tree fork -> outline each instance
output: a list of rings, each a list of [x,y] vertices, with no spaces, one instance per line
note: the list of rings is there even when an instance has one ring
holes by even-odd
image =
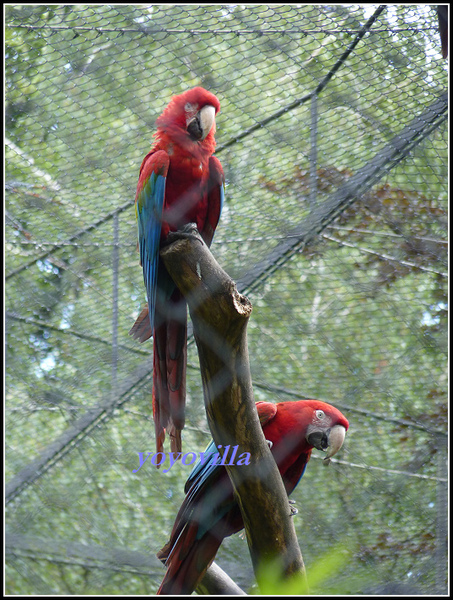
[[[216,446],[239,446],[238,455],[247,451],[250,456],[250,465],[226,465],[242,515],[254,570],[259,584],[259,566],[278,563],[283,579],[296,574],[305,574],[304,564],[290,513],[288,498],[279,472],[261,428],[254,400],[250,372],[246,330],[252,307],[247,298],[239,293],[234,282],[216,261],[194,225],[188,225],[182,231],[169,235],[168,244],[161,251],[161,257],[170,275],[186,299],[193,324],[193,331],[198,350],[208,423]]]

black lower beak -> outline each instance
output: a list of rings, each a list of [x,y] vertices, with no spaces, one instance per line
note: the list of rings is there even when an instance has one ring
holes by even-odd
[[[198,114],[188,125],[187,130],[191,138],[195,141],[197,141],[201,139],[203,135],[203,133],[199,117],[198,118]]]
[[[329,443],[329,439],[327,433],[324,431],[314,431],[307,436],[308,443],[317,449],[323,451],[327,450]]]

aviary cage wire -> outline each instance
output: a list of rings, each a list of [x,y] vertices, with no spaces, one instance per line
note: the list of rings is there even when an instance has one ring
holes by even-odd
[[[15,594],[154,593],[164,572],[154,555],[168,537],[190,467],[179,464],[166,474],[149,468],[134,475],[138,452],[154,449],[150,394],[152,345],[137,345],[127,334],[145,299],[137,253],[133,201],[140,162],[151,145],[155,120],[172,95],[199,84],[217,94],[223,107],[217,121],[217,154],[227,174],[226,204],[211,250],[254,305],[249,331],[249,348],[256,398],[274,401],[318,396],[342,409],[352,422],[344,452],[326,473],[315,456],[294,496],[299,507],[296,525],[307,569],[323,560],[331,548],[348,549],[340,572],[324,575],[322,593],[445,593],[446,584],[447,488],[446,461],[447,395],[447,200],[448,196],[447,63],[441,56],[436,9],[427,5],[10,5],[5,8],[6,125],[5,212],[7,593]],[[209,440],[194,344],[189,349],[187,448],[202,450]],[[239,584],[250,590],[253,579],[246,543],[236,535],[223,544],[217,560]]]

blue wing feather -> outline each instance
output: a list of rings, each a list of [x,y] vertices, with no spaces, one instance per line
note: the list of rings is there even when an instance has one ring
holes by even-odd
[[[224,204],[225,196],[225,188],[223,183],[220,187],[220,208],[219,219],[222,212]]]
[[[165,195],[166,169],[153,170],[143,184],[142,189],[138,192],[136,200],[136,214],[138,226],[138,232],[140,259],[142,265],[148,302],[148,308],[151,330],[154,331],[154,315],[155,311],[160,240],[164,199]],[[144,166],[149,168],[153,166],[152,156],[150,164]]]
[[[193,468],[185,484],[185,492],[197,481],[200,486],[216,468],[216,466],[211,464],[213,455],[218,452],[215,442],[212,440],[203,453],[203,457]]]
[[[185,485],[187,512],[191,513],[197,505],[197,500],[203,499],[203,508],[202,515],[198,522],[198,528],[195,539],[200,539],[208,531],[226,514],[235,506],[236,502],[233,495],[233,490],[229,478],[226,474],[225,467],[219,464],[221,460],[221,456],[214,460],[215,455],[218,451],[217,447],[212,440],[193,469]],[[220,484],[224,477],[224,485]]]

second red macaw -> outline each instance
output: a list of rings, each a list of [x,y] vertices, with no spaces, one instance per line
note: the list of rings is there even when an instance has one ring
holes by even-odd
[[[203,577],[224,538],[241,530],[244,526],[241,513],[233,492],[233,487],[225,467],[214,460],[205,458],[218,450],[213,441],[203,455],[203,460],[195,466],[185,485],[186,496],[177,515],[169,541],[157,555],[168,568],[157,594],[174,595],[191,594]],[[348,421],[338,409],[324,402],[315,400],[303,400],[276,404],[259,401],[256,406],[265,437],[270,443],[271,451],[279,469],[287,494],[291,494],[301,479],[314,448],[327,452],[325,459],[332,457],[342,446],[349,425]]]
[[[135,201],[140,259],[143,270],[148,303],[137,319],[130,332],[133,337],[143,342],[153,335],[153,414],[155,423],[157,452],[162,452],[166,431],[170,436],[172,452],[181,452],[181,431],[184,427],[187,333],[187,312],[186,303],[159,258],[159,252],[170,231],[175,231],[189,223],[195,223],[206,244],[210,246],[221,213],[224,195],[224,174],[219,160],[212,155],[215,148],[215,115],[220,111],[220,104],[215,95],[200,87],[196,87],[173,98],[157,120],[156,142],[141,164]]]

